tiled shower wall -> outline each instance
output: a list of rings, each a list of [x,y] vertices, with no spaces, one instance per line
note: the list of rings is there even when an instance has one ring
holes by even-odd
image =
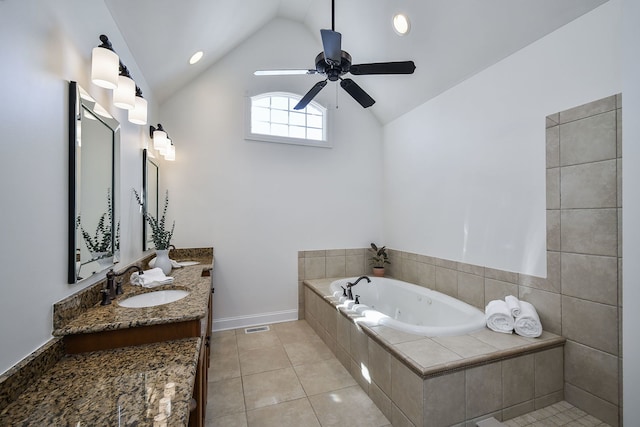
[[[622,261],[621,242],[621,96],[616,95],[547,117],[547,278],[541,278],[394,250],[389,251],[391,264],[387,268],[387,274],[396,278],[440,291],[483,309],[489,301],[514,295],[536,306],[545,330],[565,336],[565,400],[613,426],[619,426],[621,378],[621,358],[620,325],[622,302],[620,294]],[[308,279],[357,276],[370,273],[367,249],[299,251],[299,315],[304,316],[304,294],[301,281]]]

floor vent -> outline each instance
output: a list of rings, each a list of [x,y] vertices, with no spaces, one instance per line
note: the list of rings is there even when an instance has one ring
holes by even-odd
[[[267,325],[263,326],[259,326],[250,328],[245,328],[245,334],[249,334],[254,333],[269,331],[270,330],[269,326],[265,326]]]

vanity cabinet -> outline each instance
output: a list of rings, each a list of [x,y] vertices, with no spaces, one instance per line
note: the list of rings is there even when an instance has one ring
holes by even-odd
[[[155,289],[185,288],[191,293],[179,301],[155,307],[130,309],[120,307],[117,299],[108,306],[96,305],[54,330],[54,335],[63,336],[64,350],[68,355],[180,340],[187,338],[201,338],[192,396],[196,404],[189,414],[189,426],[204,427],[205,422],[207,399],[208,370],[210,363],[210,348],[212,324],[213,289],[212,285],[211,268],[198,265],[173,271],[175,281],[173,285],[164,285]],[[125,296],[141,292],[139,288],[124,284]]]
[[[194,387],[193,397],[197,403],[196,407],[193,411],[188,422],[190,427],[204,427],[205,424],[208,388],[208,369],[210,365],[210,349],[212,325],[212,317],[213,295],[214,289],[212,288],[209,298],[207,314],[202,320],[202,329],[206,332],[203,337],[203,345],[201,346],[197,372]]]

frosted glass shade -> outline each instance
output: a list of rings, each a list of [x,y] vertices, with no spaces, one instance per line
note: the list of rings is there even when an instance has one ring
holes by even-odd
[[[155,130],[153,133],[153,149],[160,151],[162,155],[167,148],[170,144],[166,132],[159,130]]]
[[[139,125],[147,125],[147,100],[141,97],[137,96],[135,98],[135,108],[128,110],[128,120],[132,123]]]
[[[166,161],[175,161],[176,152],[175,151],[175,146],[172,144],[168,146],[166,151],[164,155]]]
[[[108,49],[100,47],[95,47],[92,51],[92,65],[91,76],[92,82],[98,86],[109,89],[116,89],[118,85],[117,81],[119,73],[119,58],[116,53]]]
[[[123,109],[129,110],[135,107],[136,90],[136,86],[134,81],[130,78],[125,76],[119,75],[118,78],[118,84],[117,88],[113,91],[113,104],[117,107]]]

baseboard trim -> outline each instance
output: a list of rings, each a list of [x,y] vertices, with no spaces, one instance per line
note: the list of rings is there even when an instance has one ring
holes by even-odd
[[[213,320],[213,332],[219,331],[249,327],[267,324],[277,323],[296,320],[298,319],[298,309],[288,310],[275,312],[255,314],[255,315],[221,318]]]

